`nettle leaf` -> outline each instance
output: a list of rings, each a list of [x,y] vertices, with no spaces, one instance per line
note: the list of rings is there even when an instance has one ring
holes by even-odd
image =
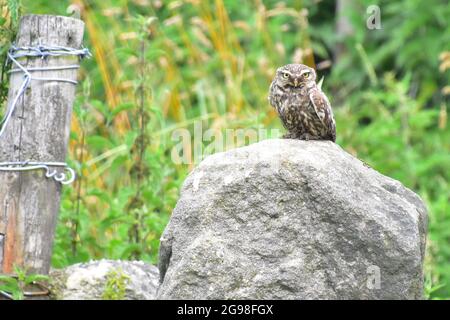
[[[127,103],[123,103],[117,106],[113,109],[111,114],[112,118],[116,117],[118,114],[124,111],[128,111],[129,110],[137,108],[135,107],[137,106],[133,103],[129,103],[131,102]]]
[[[45,275],[35,274],[37,275],[28,275],[25,280],[24,282],[27,284],[32,284],[30,283],[36,282],[49,281],[49,277]]]
[[[96,135],[98,136],[93,136],[87,137],[86,141],[88,145],[96,149],[97,150],[101,150],[110,149],[114,148],[114,144],[108,139],[104,137],[100,136]]]
[[[121,258],[124,259],[129,259],[132,255],[134,253],[142,253],[143,251],[143,249],[141,245],[139,244],[133,244],[135,243],[125,246],[125,247],[121,254]]]
[[[439,110],[421,110],[418,112],[410,115],[409,118],[409,123],[413,128],[417,129],[422,128],[426,128],[433,124],[437,124],[438,120],[439,112]]]

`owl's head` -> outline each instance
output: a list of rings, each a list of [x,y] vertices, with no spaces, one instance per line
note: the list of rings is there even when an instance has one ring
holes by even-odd
[[[308,84],[314,84],[316,80],[316,74],[315,70],[305,65],[301,64],[288,64],[277,69],[276,76],[280,84],[284,87],[288,86],[295,87],[301,87],[305,86],[308,87]]]

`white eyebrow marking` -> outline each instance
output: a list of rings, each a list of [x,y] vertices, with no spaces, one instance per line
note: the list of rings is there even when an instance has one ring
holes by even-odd
[[[282,73],[286,73],[290,75],[291,77],[292,75],[292,73],[286,70],[280,69],[278,70]]]
[[[306,69],[306,70],[301,71],[300,74],[301,75],[303,75],[305,73],[311,73],[311,71]]]

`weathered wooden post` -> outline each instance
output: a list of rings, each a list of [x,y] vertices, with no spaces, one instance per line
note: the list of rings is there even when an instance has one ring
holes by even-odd
[[[14,264],[33,273],[45,274],[49,272],[55,226],[60,206],[61,183],[54,179],[62,176],[69,138],[72,107],[75,95],[78,58],[75,54],[54,54],[60,47],[79,49],[82,45],[84,23],[80,20],[67,17],[43,15],[27,15],[22,18],[15,45],[19,48],[33,47],[51,54],[44,57],[39,54],[33,57],[28,54],[17,58],[18,62],[28,70],[32,77],[25,91],[20,95],[21,86],[23,86],[25,73],[13,63],[8,98],[8,111],[12,107],[14,99],[19,96],[13,112],[0,137],[0,163],[12,163],[11,168],[15,167],[20,170],[2,171],[0,166],[0,273],[12,273]],[[31,168],[32,164],[55,163],[49,166],[50,172],[58,171],[58,175],[48,178],[44,175],[50,173],[37,164],[36,169]],[[26,167],[31,170],[19,171]]]

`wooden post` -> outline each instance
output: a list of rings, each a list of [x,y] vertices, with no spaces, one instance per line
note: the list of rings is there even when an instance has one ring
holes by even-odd
[[[25,172],[0,172],[0,273],[12,273],[14,264],[32,273],[48,274],[50,266],[55,227],[60,206],[61,184],[44,176],[43,170]],[[0,141],[0,162],[17,161],[54,162],[65,162],[69,138],[72,107],[75,95],[75,84],[56,81],[31,81],[30,86],[19,100],[14,113]],[[81,48],[85,24],[80,20],[67,17],[43,15],[26,15],[21,20],[16,42],[17,47],[42,45],[71,47],[76,49]],[[28,68],[38,67],[63,66],[77,64],[77,58],[72,56],[60,56],[62,57],[32,58],[21,59],[21,63]],[[77,79],[77,69],[58,70],[33,72],[33,76],[49,78]],[[11,73],[8,101],[9,108],[23,81],[23,72]]]

